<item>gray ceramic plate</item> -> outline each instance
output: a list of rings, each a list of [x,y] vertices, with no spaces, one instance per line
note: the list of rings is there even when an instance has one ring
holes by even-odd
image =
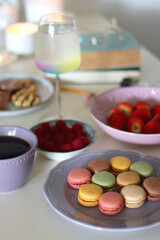
[[[41,97],[41,103],[36,106],[27,108],[18,108],[14,107],[11,103],[8,104],[7,109],[3,111],[1,109],[0,112],[0,116],[13,116],[25,114],[35,111],[37,109],[38,109],[44,105],[42,104],[44,104],[50,100],[53,95],[54,91],[53,85],[47,80],[44,78],[40,76],[34,75],[27,73],[2,73],[0,76],[0,81],[10,80],[17,79],[31,79],[35,82],[37,83],[39,91],[38,89],[39,96]]]
[[[44,193],[46,198],[53,209],[59,214],[68,220],[86,227],[97,229],[102,229],[108,231],[121,231],[136,230],[148,228],[160,225],[160,201],[154,202],[147,201],[140,208],[134,209],[125,208],[120,214],[113,216],[108,216],[101,214],[97,207],[88,208],[83,206],[78,203],[77,198],[78,190],[72,189],[68,184],[66,180],[68,174],[72,169],[80,167],[87,167],[87,163],[94,158],[100,157],[104,158],[108,160],[114,156],[119,155],[126,156],[130,158],[132,162],[139,161],[145,161],[151,163],[155,171],[155,176],[160,176],[160,170],[159,166],[160,162],[160,159],[140,153],[135,151],[110,150],[108,151],[92,151],[83,153],[68,160],[64,161],[60,163],[54,168],[50,172],[45,183],[44,188]]]

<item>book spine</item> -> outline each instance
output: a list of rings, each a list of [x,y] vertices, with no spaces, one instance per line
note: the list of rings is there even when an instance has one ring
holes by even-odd
[[[113,51],[89,52],[82,52],[81,57],[82,55],[82,59],[81,64],[79,68],[79,70],[101,70],[108,69],[133,67],[140,66],[141,62],[140,51],[139,49],[135,49],[131,50],[117,50]]]

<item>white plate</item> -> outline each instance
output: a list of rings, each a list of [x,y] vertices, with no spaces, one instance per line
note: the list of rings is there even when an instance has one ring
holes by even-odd
[[[30,78],[31,79],[37,83],[39,88],[38,92],[41,98],[41,102],[40,104],[36,106],[23,109],[14,107],[11,103],[9,103],[6,110],[0,110],[0,117],[3,116],[12,116],[26,114],[30,112],[32,112],[41,107],[47,102],[50,100],[53,95],[54,91],[53,85],[47,80],[45,78],[27,73],[4,73],[0,75],[0,81],[10,80],[15,79],[26,79]]]
[[[92,151],[80,154],[60,163],[54,168],[50,172],[44,185],[44,193],[46,198],[54,211],[55,211],[70,222],[74,223],[93,229],[108,231],[121,231],[140,230],[157,226],[160,226],[160,201],[155,202],[147,201],[139,208],[134,209],[130,209],[125,207],[123,211],[119,214],[114,216],[108,216],[103,214],[99,211],[97,205],[96,207],[88,208],[79,204],[77,198],[78,194],[78,190],[71,188],[67,182],[67,176],[69,172],[73,169],[81,167],[86,168],[89,161],[94,158],[103,158],[108,160],[115,156],[122,155],[130,158],[132,162],[140,161],[144,161],[149,163],[153,166],[156,176],[160,176],[160,170],[159,166],[160,162],[160,159],[152,156],[146,155],[142,153],[134,151],[116,150],[108,150],[106,151]]]

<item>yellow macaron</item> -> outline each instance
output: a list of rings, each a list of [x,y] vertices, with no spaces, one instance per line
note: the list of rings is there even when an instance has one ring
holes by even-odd
[[[128,157],[122,156],[116,156],[110,159],[111,171],[114,175],[117,175],[122,172],[127,171],[128,171],[132,163],[130,159]]]
[[[86,184],[82,186],[81,186],[78,193],[78,202],[82,205],[89,207],[97,206],[98,204],[99,199],[103,192],[103,190],[100,186],[93,184]]]

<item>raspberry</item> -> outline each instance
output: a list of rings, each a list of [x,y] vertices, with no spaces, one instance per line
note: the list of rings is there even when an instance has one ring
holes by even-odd
[[[56,152],[63,152],[62,147],[62,145],[58,145],[57,147],[56,145]]]
[[[59,146],[59,144],[62,145],[66,143],[66,141],[64,137],[63,136],[56,139],[56,142]]]
[[[61,129],[67,126],[66,125],[66,124],[64,120],[57,120],[56,124],[55,125],[56,128]]]
[[[67,139],[67,143],[69,143],[69,144],[73,142],[73,139]]]
[[[58,139],[60,138],[63,137],[63,134],[61,133],[56,133],[53,137],[55,140],[56,142],[57,140]]]
[[[46,141],[45,139],[39,136],[38,137],[38,147],[43,148],[44,145]]]
[[[77,123],[76,123],[72,125],[72,129],[75,131],[83,130],[83,128],[81,124]]]
[[[44,134],[44,130],[43,127],[39,126],[41,127],[36,128],[34,131],[35,134],[38,135],[43,135]]]
[[[72,144],[68,143],[62,146],[62,151],[64,152],[68,152],[73,150],[73,148]]]
[[[66,139],[73,139],[71,140],[75,139],[75,134],[71,133],[70,133],[66,135]]]
[[[63,134],[65,135],[71,133],[72,133],[72,129],[70,127],[67,127],[63,128]]]
[[[79,138],[83,136],[85,136],[85,134],[83,130],[78,130],[80,131],[76,131],[76,137]]]
[[[44,136],[45,139],[49,141],[52,141],[52,136],[50,132],[46,132]]]
[[[64,120],[58,120],[55,124],[54,126],[50,126],[49,122],[45,122],[41,124],[42,125],[35,130],[35,134],[37,135],[38,141],[38,146],[42,149],[47,150],[45,151],[60,152],[67,152],[83,148],[89,144],[89,140],[85,133],[81,124],[77,123],[73,124],[73,126],[72,127],[68,127],[65,122]]]
[[[43,147],[44,150],[51,151],[55,151],[56,148],[53,142],[46,142]]]
[[[54,126],[52,128],[51,126],[51,130],[50,128],[52,134],[54,134],[58,133],[58,129]]]
[[[50,130],[51,128],[50,124],[47,122],[45,122],[41,124],[42,125],[40,126],[46,130]]]
[[[83,142],[79,139],[75,139],[72,144],[73,148],[76,150],[83,148],[84,146]]]
[[[89,141],[88,137],[80,137],[80,140],[83,142],[84,146],[85,146],[89,145]]]

